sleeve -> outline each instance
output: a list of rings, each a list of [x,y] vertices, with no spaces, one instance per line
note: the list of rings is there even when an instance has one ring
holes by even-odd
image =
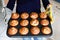
[[[42,0],[44,8],[46,9],[48,5],[49,4],[50,4],[49,0]]]
[[[9,0],[9,1],[6,7],[10,9],[11,10],[13,10],[15,4],[15,0]]]

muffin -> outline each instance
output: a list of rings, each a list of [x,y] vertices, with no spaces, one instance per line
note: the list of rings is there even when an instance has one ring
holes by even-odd
[[[11,25],[9,26],[17,26],[18,24],[18,20],[11,20],[9,24]]]
[[[21,14],[21,18],[23,19],[27,19],[29,16],[30,15],[26,12],[25,12]]]
[[[20,23],[21,26],[27,26],[29,23],[29,21],[27,20],[21,20]]]
[[[12,27],[8,29],[8,33],[9,35],[13,35],[17,34],[18,30],[16,29],[18,28]]]
[[[23,28],[19,29],[19,33],[22,35],[27,35],[29,31],[29,29],[25,27],[21,27]]]
[[[45,26],[49,25],[49,21],[46,19],[42,20],[41,20],[40,24],[41,22],[41,25]]]
[[[38,13],[34,12],[33,11],[30,15],[30,18],[34,19],[38,18]]]
[[[43,34],[50,34],[51,33],[51,29],[48,27],[43,27],[41,31],[42,31]]]
[[[19,14],[17,13],[12,13],[11,18],[14,19],[18,19],[19,18]]]
[[[39,21],[37,19],[33,19],[30,21],[30,25],[34,26],[38,26],[39,25]]]
[[[40,13],[40,18],[45,19],[43,18],[47,18],[47,14],[45,12],[41,12],[43,13]]]
[[[30,29],[31,33],[31,34],[36,35],[38,35],[40,32],[40,28],[38,27],[33,27]]]

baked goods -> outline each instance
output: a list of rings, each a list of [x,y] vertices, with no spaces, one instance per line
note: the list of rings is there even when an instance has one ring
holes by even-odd
[[[31,34],[36,35],[38,35],[40,32],[40,28],[38,27],[33,27],[30,29],[31,33]]]
[[[20,23],[21,26],[27,26],[29,23],[29,21],[27,20],[21,20]]]
[[[25,12],[21,14],[21,18],[23,19],[27,19],[29,16],[30,15],[26,12]]]
[[[11,18],[14,19],[18,19],[19,18],[19,14],[17,13],[12,13]]]
[[[27,35],[29,31],[29,29],[25,27],[23,27],[19,29],[19,33],[22,35]]]
[[[43,18],[47,18],[47,14],[45,12],[41,12],[43,13],[40,13],[40,18],[45,19]]]
[[[38,13],[34,12],[33,11],[30,15],[30,18],[34,19],[38,18]]]
[[[34,26],[38,26],[39,25],[39,21],[37,19],[33,19],[30,21],[30,25]]]
[[[47,27],[43,27],[41,31],[42,31],[43,34],[50,34],[51,33],[51,29],[50,28],[46,26]]]
[[[8,33],[9,35],[13,35],[17,34],[18,30],[16,29],[18,28],[12,27],[8,29]]]
[[[28,12],[28,13],[27,12],[21,12],[19,15],[21,16],[17,18],[14,18],[14,15],[16,17],[18,15],[14,14],[10,19],[8,23],[8,29],[7,29],[7,34],[9,37],[17,37],[17,36],[49,36],[52,35],[52,29],[51,28],[50,20],[47,14],[47,15],[43,12],[39,15],[39,13],[38,12],[36,13],[36,12]],[[16,16],[15,15],[16,15]],[[13,17],[13,18],[12,17]]]
[[[42,20],[41,20],[40,24],[41,22],[41,25],[45,26],[49,25],[49,21],[46,19]]]
[[[18,20],[12,20],[9,22],[10,26],[17,26],[18,24]]]

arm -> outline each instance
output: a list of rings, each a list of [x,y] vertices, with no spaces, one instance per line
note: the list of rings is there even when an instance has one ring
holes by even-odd
[[[46,9],[49,4],[50,4],[49,0],[42,0],[44,8]]]
[[[10,1],[8,0],[4,0],[4,5],[8,5],[6,4]]]
[[[11,10],[13,10],[15,2],[15,0],[9,0],[9,1],[6,7],[10,9]]]
[[[47,10],[45,11],[48,16],[50,17],[51,21],[49,22],[53,23],[53,19],[52,12],[52,6],[49,1],[50,0],[42,0],[44,8]]]

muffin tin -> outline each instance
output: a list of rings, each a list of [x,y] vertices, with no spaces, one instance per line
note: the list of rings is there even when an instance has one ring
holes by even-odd
[[[36,27],[39,27],[40,31],[40,33],[36,35],[33,35],[30,31],[31,28],[33,27],[30,23],[30,21],[33,19],[29,17],[31,16],[30,15],[31,11],[29,14],[28,12],[29,16],[27,19],[24,19],[29,21],[29,24],[26,26],[24,27],[27,27],[29,30],[28,34],[24,35],[22,35],[19,33],[19,29],[23,27],[23,26],[20,25],[20,21],[23,20],[25,20],[20,17],[18,19],[14,19],[10,18],[10,20],[8,22],[7,35],[7,36],[12,37],[31,37],[32,36],[33,37],[38,36],[36,37],[40,36],[38,37],[43,36],[41,37],[46,36],[51,36],[53,31],[52,30],[52,29],[49,16],[48,15],[46,19],[49,21],[49,25],[46,25],[51,29],[51,33],[49,34],[43,34],[41,30],[41,29],[46,26],[41,25],[40,22],[40,21],[45,19],[41,19],[39,16],[40,13],[36,13],[38,14],[38,16],[37,20],[39,21],[39,25]],[[13,27],[14,26],[12,26],[9,24],[11,20],[18,20],[18,25],[14,27],[16,28],[18,29],[18,32],[14,35],[9,35],[8,32],[9,28]],[[21,12],[19,15],[21,16]],[[23,12],[22,11],[22,13],[23,13]]]

